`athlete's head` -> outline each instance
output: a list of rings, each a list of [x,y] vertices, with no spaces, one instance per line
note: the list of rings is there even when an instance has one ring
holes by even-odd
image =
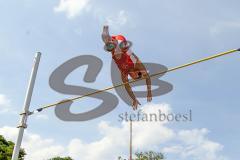
[[[117,40],[119,48],[122,49],[120,50],[124,52],[128,51],[129,47],[130,48],[132,44],[129,40],[128,42],[127,39],[122,35],[118,35],[116,36],[112,36],[113,39]]]
[[[110,38],[106,44],[105,42],[105,48],[104,46],[105,50],[106,50],[110,52],[115,51],[117,49],[123,52],[129,51],[127,50],[131,47],[132,43],[129,41],[127,41],[125,37],[121,35],[116,35],[118,36],[112,36],[111,39]]]
[[[127,52],[131,46],[132,44],[131,42],[126,40],[126,38],[122,35],[110,36],[109,32],[109,28],[108,26],[104,26],[103,29],[102,36],[102,40],[103,40],[105,44],[104,48],[106,51],[111,52],[115,54],[120,54],[124,52]]]

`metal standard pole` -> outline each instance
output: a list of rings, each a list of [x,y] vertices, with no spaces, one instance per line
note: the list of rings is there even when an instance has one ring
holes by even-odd
[[[130,118],[130,149],[129,147],[130,151],[130,160],[132,160],[132,120]]]
[[[26,127],[27,129],[27,119],[29,115],[29,108],[32,96],[34,86],[36,77],[39,64],[41,55],[40,51],[39,53],[38,51],[35,57],[33,67],[31,73],[30,80],[29,82],[27,91],[26,96],[24,103],[23,112],[21,115],[20,123],[18,127],[16,128],[19,128],[18,136],[15,144],[13,153],[12,158],[12,160],[18,160],[19,153],[23,136],[24,130]]]

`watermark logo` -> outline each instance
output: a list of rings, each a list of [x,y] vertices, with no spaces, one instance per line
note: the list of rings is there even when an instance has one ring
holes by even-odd
[[[120,113],[118,116],[118,121],[121,122],[126,121],[126,122],[130,121],[145,122],[191,122],[192,120],[192,112],[191,108],[188,112],[184,113],[167,113],[163,111],[160,109],[156,110],[158,111],[153,113],[145,112],[144,112],[140,109],[135,113],[127,113],[129,112]]]
[[[49,79],[49,84],[52,89],[60,93],[70,95],[86,95],[84,94],[99,91],[96,89],[77,85],[69,84],[65,83],[65,79],[76,69],[83,66],[88,66],[85,74],[83,77],[83,81],[87,83],[94,83],[97,79],[97,77],[101,70],[103,66],[102,60],[95,56],[89,55],[82,55],[73,58],[67,61],[55,69],[51,75]],[[90,97],[98,99],[102,101],[100,105],[89,111],[81,113],[74,113],[70,112],[71,105],[73,104],[73,101],[69,101],[63,104],[60,104],[55,107],[55,113],[58,118],[64,121],[85,121],[94,119],[104,115],[110,112],[116,108],[119,102],[118,97],[110,92],[105,91],[101,93],[88,96]],[[151,79],[152,83],[152,86],[157,86],[157,88],[152,90],[152,96],[155,97],[163,95],[170,92],[173,87],[170,83],[158,79],[165,74],[155,76],[155,77]],[[117,85],[122,83],[120,75],[121,75],[114,61],[112,61],[111,66],[111,77],[113,85]],[[154,63],[144,63],[145,67],[146,67],[150,74],[167,71],[167,67],[160,64]],[[115,90],[118,95],[126,104],[131,105],[131,100],[126,91],[124,87],[115,88]],[[146,97],[147,93],[146,91],[133,91],[137,98],[141,98]],[[137,86],[146,86],[144,79],[135,83],[131,84],[133,88]]]

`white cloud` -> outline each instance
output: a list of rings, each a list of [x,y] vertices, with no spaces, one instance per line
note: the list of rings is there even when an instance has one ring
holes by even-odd
[[[92,11],[90,12],[92,17],[96,22],[96,20],[102,25],[108,25],[115,30],[118,30],[119,28],[127,25],[129,27],[135,27],[134,23],[130,20],[130,16],[127,11],[123,10],[124,9],[117,10],[113,12],[109,12],[109,9],[104,7],[97,6],[97,4],[93,5],[93,4],[92,0],[59,0],[59,4],[58,5],[54,7],[54,11],[57,12],[61,12],[65,13],[68,18],[71,19],[75,18],[78,16],[82,15],[82,13]],[[77,34],[81,34],[82,32],[81,30],[77,29],[75,30]]]
[[[0,114],[3,113],[9,112],[11,110],[10,106],[12,105],[10,105],[11,101],[5,96],[6,95],[0,94]]]
[[[64,12],[66,13],[68,18],[70,18],[70,19],[75,17],[79,15],[83,12],[85,11],[89,11],[91,7],[90,2],[89,4],[90,0],[60,0],[59,4],[54,9],[55,12]]]
[[[207,135],[209,131],[205,128],[201,129],[185,130],[182,130],[177,133],[176,140],[179,140],[180,144],[173,146],[164,148],[163,151],[166,153],[174,153],[178,155],[184,159],[193,159],[200,160],[204,159],[211,160],[226,160],[227,158],[219,154],[223,147],[221,144],[212,141],[207,138]]]
[[[114,15],[106,17],[106,24],[112,27],[116,28],[126,25],[129,21],[129,16],[128,16],[126,11],[124,10],[122,10],[118,12],[117,15]]]
[[[185,130],[175,131],[171,129],[166,126],[166,122],[143,122],[139,123],[134,121],[133,126],[134,133],[133,131],[133,147],[135,151],[151,150],[162,151],[167,154],[172,154],[176,156],[180,160],[192,159],[199,160],[205,159],[210,160],[226,160],[226,158],[221,155],[220,152],[223,148],[221,144],[211,141],[207,137],[209,131],[205,128],[201,129]],[[124,155],[128,154],[129,130],[129,124],[125,122],[122,123],[120,127],[114,126],[107,122],[102,122],[98,124],[99,131],[103,136],[100,140],[89,143],[85,143],[79,139],[75,139],[71,141],[68,147],[69,155],[76,159],[88,160],[92,160],[96,159],[101,160],[112,159],[116,159],[118,155]],[[160,108],[163,113],[170,113],[171,109],[167,104],[158,105],[154,104],[143,106],[143,112],[148,113],[157,113]],[[94,147],[94,155],[92,151]]]
[[[134,21],[131,16],[131,14],[127,11],[122,9],[114,11],[115,12],[109,12],[108,9],[100,8],[92,8],[93,12],[92,12],[95,19],[97,19],[100,25],[108,25],[110,26],[110,30],[112,30],[112,29],[116,31],[120,30],[120,28],[126,27],[126,26],[130,28],[134,28],[137,26],[134,23]]]
[[[227,160],[221,153],[223,146],[220,144],[208,139],[208,135],[209,131],[205,128],[201,129],[184,130],[176,131],[168,127],[167,126],[167,122],[133,122],[133,145],[134,151],[154,150],[163,152],[178,157],[179,160],[189,160],[187,159],[201,160],[205,159],[210,160]],[[35,134],[26,133],[25,136],[23,146],[26,150],[28,154],[27,160],[40,160],[52,157],[56,155],[65,155],[70,156],[75,159],[88,160],[97,160],[116,159],[120,155],[125,155],[127,158],[129,141],[129,123],[123,121],[120,126],[115,126],[108,122],[103,121],[98,124],[98,133],[90,133],[93,134],[101,134],[103,138],[87,143],[84,140],[77,138],[72,139],[66,147],[56,144],[53,139],[45,139]],[[146,113],[158,113],[159,109],[160,109],[162,113],[168,113],[172,112],[170,106],[166,104],[148,104],[143,107],[142,111]],[[16,137],[16,129],[8,127],[4,127],[0,129],[0,133],[12,140]]]
[[[41,160],[51,158],[55,156],[62,155],[64,155],[65,149],[64,147],[55,143],[53,139],[45,139],[40,136],[36,134],[28,133],[30,132],[25,132],[23,141],[22,146],[24,148],[27,153],[26,160]],[[18,129],[13,127],[5,126],[1,128],[0,129],[0,135],[2,135],[8,140],[14,141],[14,143],[17,136],[18,130]]]

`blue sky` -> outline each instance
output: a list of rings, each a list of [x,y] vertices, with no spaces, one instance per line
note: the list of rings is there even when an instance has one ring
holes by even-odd
[[[57,101],[70,96],[57,93],[49,87],[48,80],[54,69],[69,59],[76,56],[90,54],[98,57],[105,63],[95,83],[85,84],[82,79],[85,69],[79,69],[73,73],[68,81],[77,85],[84,85],[99,89],[112,85],[110,74],[111,56],[104,51],[100,33],[104,24],[109,24],[111,33],[122,33],[134,43],[133,49],[143,62],[151,62],[163,64],[169,68],[223,51],[239,48],[240,22],[239,1],[235,0],[210,1],[204,0],[200,1],[180,0],[157,0],[149,1],[145,0],[123,1],[70,0],[36,1],[31,0],[13,1],[0,1],[0,17],[1,21],[0,30],[0,71],[1,75],[0,82],[0,133],[13,140],[16,136],[16,132],[13,128],[17,125],[19,117],[16,113],[21,111],[30,72],[35,52],[40,51],[42,55],[32,102],[31,109],[35,109],[40,105]],[[149,142],[148,147],[141,147],[141,142],[145,142],[143,137],[136,140],[136,148],[147,149],[153,148],[165,151],[168,159],[176,157],[186,160],[196,159],[235,159],[240,158],[238,154],[240,129],[237,124],[240,120],[239,97],[239,53],[235,53],[230,56],[223,57],[165,75],[162,79],[173,84],[174,88],[172,92],[160,97],[155,97],[152,104],[146,104],[146,99],[140,99],[145,108],[163,107],[166,103],[168,109],[176,113],[186,112],[192,108],[194,118],[192,123],[181,123],[159,124],[159,128],[153,124],[153,132],[145,132],[149,135],[159,133],[156,128],[166,131],[166,139],[160,139],[156,138],[156,142]],[[132,109],[120,100],[119,106],[112,112],[100,118],[86,122],[63,122],[54,115],[54,110],[50,109],[29,119],[29,125],[24,144],[29,151],[28,159],[33,159],[51,149],[53,154],[70,155],[79,159],[94,159],[94,156],[79,157],[78,153],[87,154],[92,146],[102,145],[103,149],[97,151],[96,156],[101,155],[104,160],[112,156],[107,147],[120,151],[115,154],[127,154],[128,150],[122,146],[110,147],[103,140],[116,136],[117,132],[125,134],[127,125],[118,122],[118,114]],[[76,111],[82,111],[77,107],[82,106],[83,110],[94,107],[93,99],[87,99],[74,104]],[[200,142],[186,142],[186,135],[200,140]],[[42,142],[38,147],[39,152],[31,146],[36,142]],[[113,130],[112,134],[103,132],[108,127]],[[203,147],[206,143],[213,147],[207,148],[206,153]],[[171,137],[178,137],[181,141],[177,142]],[[180,151],[187,154],[180,154]]]

